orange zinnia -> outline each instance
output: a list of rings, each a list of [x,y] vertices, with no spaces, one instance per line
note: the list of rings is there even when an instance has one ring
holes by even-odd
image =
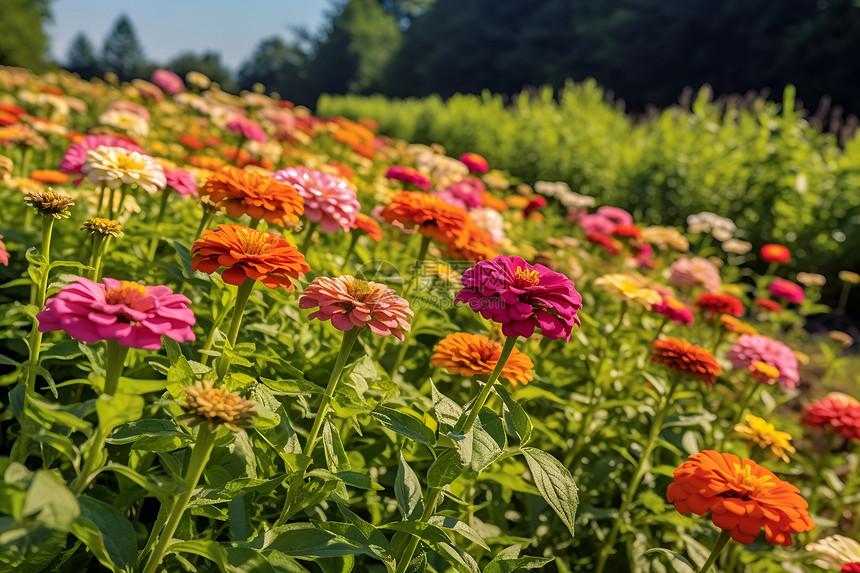
[[[711,520],[718,527],[729,532],[734,540],[746,545],[751,544],[756,539],[763,527],[768,543],[788,546],[792,544],[791,534],[808,531],[815,527],[807,511],[808,505],[796,487],[780,479],[770,471],[749,459],[740,460],[739,456],[708,450],[693,455],[674,471],[674,482],[668,486],[667,498],[681,514],[692,512],[700,516],[711,510]]]
[[[678,338],[669,337],[665,339],[655,341],[652,346],[652,362],[665,365],[678,372],[688,374],[710,385],[714,384],[717,376],[721,373],[722,369],[710,352],[705,349]]]
[[[296,188],[263,174],[230,167],[224,169],[208,178],[200,194],[202,198],[209,198],[212,203],[223,209],[232,216],[238,218],[245,214],[255,219],[262,219],[271,224],[285,225],[298,222],[300,216],[304,211],[303,199]]]
[[[203,237],[195,242],[191,250],[193,257],[191,264],[192,269],[210,274],[222,267],[226,267],[221,276],[226,283],[239,285],[247,278],[258,281],[270,288],[282,287],[288,291],[295,290],[290,279],[297,279],[311,269],[303,256],[289,241],[273,233],[267,233],[241,225],[219,225],[217,230],[204,232]]]
[[[470,221],[464,229],[464,233],[465,239],[461,247],[457,247],[453,246],[449,247],[447,254],[452,257],[463,259],[473,262],[477,262],[494,258],[498,253],[492,245],[492,238],[490,234]]]
[[[381,240],[383,236],[382,230],[377,222],[370,217],[361,213],[356,213],[354,222],[351,227],[353,229],[357,229],[365,233],[373,240],[377,242]]]
[[[502,350],[502,345],[484,336],[460,332],[448,335],[434,347],[434,353],[431,358],[431,362],[434,367],[443,367],[450,373],[466,376],[487,375],[491,373],[496,366]],[[533,379],[532,370],[534,365],[528,356],[514,348],[502,370],[501,377],[507,379],[514,388],[519,383],[526,384]]]
[[[468,214],[464,209],[450,205],[441,199],[421,192],[401,191],[394,196],[391,201],[381,212],[383,219],[390,223],[398,222],[407,227],[417,227],[421,234],[436,240],[452,248],[464,248],[468,242],[469,236],[464,230],[470,221]]]
[[[32,180],[45,184],[63,184],[68,182],[69,175],[60,171],[54,170],[35,170],[31,172],[29,178]]]
[[[733,316],[726,314],[722,314],[720,317],[720,322],[723,328],[734,334],[740,335],[747,334],[755,335],[759,332],[752,326],[744,323]]]

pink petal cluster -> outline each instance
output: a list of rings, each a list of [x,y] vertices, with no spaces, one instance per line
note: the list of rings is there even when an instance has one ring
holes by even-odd
[[[37,314],[39,332],[62,330],[77,340],[89,343],[110,339],[128,347],[147,349],[160,349],[162,335],[181,342],[193,340],[194,336],[191,327],[195,322],[189,299],[165,286],[147,286],[137,283],[105,278],[103,283],[96,283],[85,278],[78,278],[75,282],[63,288],[58,294],[47,301],[45,309]]]
[[[61,171],[72,174],[77,173],[82,173],[82,169],[87,157],[87,151],[96,149],[101,146],[112,147],[118,147],[143,154],[143,149],[138,145],[124,138],[112,135],[88,135],[72,145],[67,149],[59,165]],[[73,182],[76,187],[84,178],[83,176]]]
[[[197,196],[197,183],[196,179],[192,173],[183,169],[177,168],[175,169],[164,169],[167,185],[177,191],[180,195],[187,196]]]
[[[578,218],[578,223],[585,233],[596,231],[610,236],[618,225],[633,225],[633,218],[631,214],[625,210],[617,207],[609,206],[602,206],[593,214],[588,214],[585,210],[577,212]]]
[[[771,295],[778,298],[782,298],[793,304],[801,304],[805,299],[805,292],[801,286],[789,280],[780,278],[775,278],[769,286],[769,291]]]
[[[441,191],[431,193],[450,204],[466,210],[481,207],[483,204],[483,195],[486,191],[486,187],[482,181],[474,177],[466,177]]]
[[[489,167],[487,160],[482,156],[476,153],[471,152],[465,153],[460,156],[459,160],[466,165],[471,173],[483,173],[487,171]]]
[[[300,166],[283,169],[278,171],[273,175],[277,180],[292,185],[298,190],[304,201],[304,214],[311,221],[319,223],[321,228],[328,232],[336,232],[339,228],[348,233],[360,208],[355,191],[347,180],[337,176]]]
[[[663,315],[674,323],[689,325],[694,323],[694,316],[688,307],[673,297],[662,294],[662,298],[661,302],[652,306],[652,311]]]
[[[565,276],[540,264],[530,265],[523,258],[500,255],[492,259],[481,261],[463,273],[461,280],[464,287],[456,296],[455,301],[468,304],[472,310],[485,318],[501,324],[503,335],[530,337],[538,326],[544,336],[551,339],[563,338],[569,341],[573,326],[581,324],[576,312],[581,308],[582,300],[572,281]]]
[[[265,143],[267,139],[265,132],[257,123],[245,117],[237,115],[226,123],[226,129],[235,133],[239,133],[244,137],[261,143]]]
[[[685,288],[701,287],[710,292],[719,292],[722,283],[719,271],[715,265],[706,259],[699,257],[691,257],[681,256],[670,265],[669,272],[669,281],[673,286]]]
[[[0,264],[3,264],[4,266],[8,266],[9,258],[9,254],[3,241],[2,240],[4,235],[0,235]]]
[[[777,369],[780,374],[778,380],[780,385],[785,388],[795,388],[799,382],[798,361],[793,351],[783,343],[763,335],[756,335],[744,334],[739,337],[726,356],[731,362],[734,368],[748,370],[751,364],[756,361],[763,362]]]
[[[174,95],[185,90],[185,86],[184,82],[180,76],[170,70],[159,68],[152,73],[151,82],[159,87],[165,92],[170,95]]]
[[[430,188],[430,183],[428,179],[415,168],[404,166],[391,166],[387,171],[385,175],[386,178],[405,181],[413,184],[426,191]]]
[[[331,277],[317,277],[304,291],[299,300],[299,307],[303,309],[319,308],[309,315],[309,319],[330,320],[338,330],[345,331],[366,326],[374,333],[383,336],[392,334],[400,340],[404,340],[404,333],[410,329],[409,322],[413,315],[407,301],[397,295],[395,291],[381,284],[357,279],[351,276]]]
[[[847,439],[860,440],[860,403],[850,396],[836,392],[832,392],[816,402],[805,407],[801,420],[802,424],[815,428],[830,430]]]
[[[112,111],[125,111],[139,116],[149,122],[151,118],[149,111],[142,105],[132,102],[122,100],[119,100],[109,103],[107,110]]]

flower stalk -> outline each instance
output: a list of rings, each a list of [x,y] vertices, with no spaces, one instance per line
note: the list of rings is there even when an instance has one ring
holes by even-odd
[[[707,573],[718,558],[728,543],[731,538],[731,534],[730,530],[722,530],[718,539],[713,549],[706,562],[702,566],[699,571],[699,573]]]
[[[229,366],[229,359],[227,356],[227,348],[232,348],[236,342],[246,304],[255,285],[255,281],[247,277],[237,288],[237,293],[230,326],[228,331],[224,349],[217,365],[217,379],[222,380]]]

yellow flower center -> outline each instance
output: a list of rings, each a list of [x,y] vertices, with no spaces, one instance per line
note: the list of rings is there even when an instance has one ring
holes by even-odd
[[[526,270],[521,267],[517,267],[515,271],[515,278],[531,285],[532,286],[538,286],[540,279],[540,274],[538,270]]]
[[[136,156],[131,154],[122,154],[117,155],[115,163],[117,168],[124,171],[138,171],[146,169],[146,161],[144,157],[138,154]]]
[[[752,466],[742,466],[739,464],[734,464],[735,476],[739,488],[747,489],[747,493],[755,496],[763,493],[777,486],[778,485],[771,480],[772,476],[767,475],[759,476],[752,475]]]
[[[356,300],[362,302],[375,291],[373,283],[359,279],[353,278],[350,284],[350,293]]]
[[[250,255],[255,255],[259,254],[265,250],[269,243],[270,235],[255,229],[248,228],[246,229],[237,229],[237,235],[239,236],[243,253]]]
[[[136,282],[125,281],[121,281],[119,285],[106,289],[105,295],[107,304],[121,304],[130,305],[137,299],[146,295],[146,287]]]

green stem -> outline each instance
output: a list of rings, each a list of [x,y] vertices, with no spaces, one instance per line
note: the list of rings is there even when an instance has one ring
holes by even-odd
[[[662,429],[662,424],[665,417],[672,405],[671,398],[680,381],[680,375],[676,374],[663,398],[662,403],[653,420],[647,443],[639,459],[633,476],[625,493],[606,542],[603,546],[599,556],[595,573],[603,573],[606,563],[615,545],[623,521],[632,504],[637,490],[648,469],[650,457]]]
[[[107,252],[110,241],[112,237],[109,235],[107,236],[102,236],[94,250],[93,255],[93,260],[92,264],[93,268],[93,281],[98,283],[101,279],[102,270],[102,263]]]
[[[621,306],[618,319],[611,333],[617,332],[617,330],[623,326],[623,320],[627,310],[627,304],[626,300],[621,301]]]
[[[96,217],[101,217],[102,215],[103,208],[106,192],[106,185],[99,185],[99,198],[96,213]]]
[[[201,358],[200,360],[203,365],[207,364],[210,357],[205,352],[211,350],[214,340],[216,331],[220,328],[222,324],[228,315],[230,306],[228,304],[215,319],[206,339],[200,354]]]
[[[516,336],[509,336],[506,340],[496,365],[494,369],[490,375],[486,384],[470,410],[467,418],[458,420],[454,430],[456,432],[465,435],[471,428],[491,393],[493,386],[499,377],[507,361],[515,346],[517,338]]]
[[[405,288],[402,297],[406,298],[411,291],[413,289],[422,268],[424,260],[425,260],[431,239],[429,236],[423,236],[416,261],[410,281]]]
[[[707,560],[700,569],[698,573],[707,573],[715,562],[724,549],[731,538],[730,530],[722,530],[720,535],[712,551]]]
[[[107,218],[111,220],[115,220],[114,214],[115,212],[115,199],[116,189],[111,189],[109,196],[108,212],[108,216]]]
[[[435,511],[435,507],[442,492],[442,488],[429,488],[424,500],[424,509],[421,517],[419,521],[425,523],[432,517]],[[398,559],[396,573],[404,573],[408,566],[420,541],[418,537],[412,536],[401,557]]]
[[[83,469],[71,485],[70,489],[77,495],[81,494],[87,488],[91,481],[92,475],[98,467],[102,465],[102,453],[104,450],[104,444],[108,434],[99,427],[93,437],[93,442],[87,454]]]
[[[351,239],[350,244],[346,253],[344,256],[344,260],[343,265],[341,269],[341,274],[343,274],[345,269],[348,265],[350,258],[357,244],[358,240],[360,236],[357,231],[353,231]]]
[[[166,188],[162,191],[159,209],[154,225],[157,234],[158,233],[159,227],[163,219],[166,209],[170,193],[170,188]],[[152,239],[149,250],[148,260],[154,262],[160,238],[157,236]]]
[[[318,224],[315,222],[309,222],[307,230],[300,249],[300,252],[304,254],[307,253],[312,241],[313,235],[315,231]]]
[[[142,573],[154,573],[164,557],[165,552],[176,530],[212,452],[216,437],[205,423],[200,425],[196,442],[192,450],[188,468],[183,480],[184,490],[177,500],[171,512],[170,517],[159,536],[157,543],[150,556]]]
[[[213,215],[204,205],[203,210],[203,215],[200,222],[194,237],[201,237],[203,233],[208,227],[213,217]]]
[[[121,345],[114,340],[107,340],[106,356],[105,361],[105,380],[103,393],[112,396],[116,393],[118,382],[124,368],[126,357],[129,351],[129,347]]]
[[[245,307],[255,283],[254,279],[246,278],[238,287],[233,314],[227,336],[224,349],[217,365],[217,376],[219,380],[222,380],[229,366],[229,360],[227,357],[227,349],[235,346]]]

